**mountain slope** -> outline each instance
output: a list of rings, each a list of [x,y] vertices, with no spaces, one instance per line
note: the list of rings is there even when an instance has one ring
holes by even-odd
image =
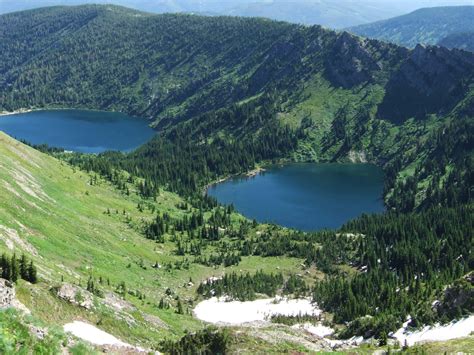
[[[90,6],[48,8],[0,16],[0,39],[0,110],[12,110],[20,108],[75,107],[120,111],[151,118],[162,131],[161,136],[132,155],[115,159],[120,166],[131,171],[141,171],[143,175],[182,193],[196,192],[211,180],[250,169],[259,161],[286,158],[315,161],[340,161],[361,153],[370,161],[388,167],[405,150],[415,149],[416,144],[407,132],[416,131],[426,139],[440,125],[445,125],[459,117],[466,120],[473,108],[474,55],[463,51],[420,46],[413,50],[382,42],[330,31],[317,26],[305,27],[267,20],[181,15],[151,15],[119,7]],[[396,175],[419,158],[408,156],[401,165],[397,163]]]
[[[443,46],[449,48],[457,48],[469,51],[474,52],[474,32],[466,32],[462,33],[457,33],[451,34],[447,36],[438,42],[438,45]]]
[[[198,285],[210,277],[234,271],[218,262],[198,262],[196,256],[182,255],[176,251],[180,242],[188,234],[175,226],[193,219],[199,210],[192,207],[177,195],[161,190],[155,199],[145,199],[138,194],[139,181],[131,182],[127,173],[114,173],[115,178],[127,181],[127,190],[119,190],[94,173],[87,173],[19,142],[0,132],[0,254],[19,256],[23,253],[37,265],[39,283],[33,284],[20,279],[15,285],[17,298],[31,311],[32,318],[0,309],[0,328],[5,336],[13,332],[14,338],[0,337],[0,350],[8,355],[16,352],[10,348],[31,350],[36,343],[52,353],[60,352],[63,347],[79,347],[77,343],[69,340],[58,330],[66,323],[78,320],[94,325],[128,343],[150,349],[161,349],[160,340],[179,338],[186,331],[194,331],[204,328],[204,324],[191,315]],[[301,258],[281,258],[254,256],[244,256],[240,262],[239,272],[275,272],[277,266],[284,276],[300,271]],[[167,214],[167,226],[161,241],[147,236],[147,226],[156,219]],[[217,254],[220,248],[202,240],[199,253],[201,260]],[[226,229],[230,234],[237,233],[242,217],[232,212],[231,225],[227,224]],[[42,343],[30,329],[33,323],[40,332],[50,333]],[[253,238],[266,231],[267,227],[248,228],[248,236]],[[212,206],[203,210],[206,226],[216,211]],[[260,340],[259,345],[277,351],[281,345]],[[246,334],[244,343],[251,349],[254,337]],[[93,350],[87,346],[77,353],[89,354]],[[182,302],[183,314],[178,314],[177,302]],[[297,335],[294,340],[304,339],[304,335]],[[221,232],[221,242],[228,234]],[[272,332],[271,327],[263,332]]]
[[[165,263],[171,256],[158,256],[162,251],[151,241],[145,239],[140,232],[140,218],[146,218],[147,213],[140,213],[136,207],[139,200],[131,196],[127,198],[103,182],[96,181],[86,173],[75,170],[53,158],[24,145],[0,132],[0,193],[2,197],[0,208],[0,251],[10,254],[15,251],[18,255],[23,252],[32,257],[38,267],[40,284],[32,286],[25,283],[17,292],[21,301],[32,311],[33,315],[46,322],[60,325],[79,318],[95,323],[102,318],[103,328],[124,339],[136,344],[138,337],[143,345],[164,335],[159,332],[149,332],[148,328],[157,326],[135,317],[141,314],[122,314],[113,308],[96,308],[92,314],[83,308],[71,306],[51,296],[49,288],[58,287],[63,283],[84,285],[90,275],[97,281],[100,277],[105,281],[99,286],[105,292],[112,292],[121,282],[125,282],[129,290],[138,290],[150,297],[151,303],[156,296],[155,275],[151,266],[155,262]],[[181,201],[177,196],[163,193],[160,199],[170,213],[180,213],[174,205]],[[151,309],[140,304],[138,298],[130,297],[129,301],[145,313],[152,313]],[[130,328],[125,317],[132,317],[135,326]],[[180,321],[192,326],[192,319],[183,317]],[[140,260],[148,266],[148,272],[137,265]],[[180,331],[181,326],[171,325],[171,331]],[[165,283],[173,288],[173,282],[171,278]]]
[[[92,6],[48,8],[1,16],[0,110],[12,110],[24,107],[50,107],[54,106],[81,107],[117,110],[151,118],[162,128],[201,114],[264,95],[272,95],[272,101],[285,100],[301,91],[305,83],[321,76],[333,87],[351,89],[369,84],[384,87],[402,64],[409,61],[413,54],[402,48],[380,42],[359,39],[344,33],[339,34],[317,27],[305,27],[257,19],[225,18],[211,18],[183,15],[150,15],[118,7]],[[463,80],[472,80],[472,60],[465,55],[454,53],[445,55],[456,57],[464,56]],[[450,92],[460,82],[461,77],[456,72],[448,81]],[[437,108],[420,104],[419,112],[437,113]],[[384,119],[399,119],[396,112],[384,109]],[[428,93],[423,87],[411,86],[423,99]],[[461,100],[466,91],[454,91],[454,101]],[[446,77],[436,77],[441,81]]]
[[[289,91],[306,78],[323,71],[334,85],[353,86],[369,80],[375,80],[382,65],[387,71],[407,54],[396,47],[368,41],[359,43],[354,39],[315,27],[310,28],[258,19],[226,18],[208,18],[185,15],[150,15],[112,6],[83,6],[74,8],[50,8],[1,16],[2,62],[0,69],[0,109],[12,110],[22,106],[82,106],[125,111],[134,114],[150,117],[165,124],[184,119],[270,91]],[[344,45],[351,45],[357,52],[354,60],[344,67],[334,65],[332,59],[339,52],[347,56],[353,54],[345,52]]]
[[[280,272],[287,277],[305,271],[303,276],[297,276],[306,291],[322,278],[321,270],[329,270],[348,282],[364,279],[367,275],[358,268],[370,261],[358,259],[377,257],[362,252],[378,240],[388,239],[394,250],[386,255],[389,269],[400,262],[410,274],[415,264],[434,277],[430,265],[441,268],[444,281],[467,271],[468,257],[454,271],[448,266],[465,247],[458,239],[466,239],[473,208],[435,210],[422,215],[423,224],[418,223],[418,215],[399,215],[394,222],[389,215],[365,217],[347,224],[340,232],[300,233],[273,226],[255,225],[232,213],[230,224],[220,224],[220,235],[216,241],[196,239],[195,230],[185,231],[178,226],[194,219],[196,209],[177,196],[161,189],[155,200],[139,197],[135,190],[140,182],[126,183],[129,189],[116,190],[105,180],[35,150],[0,133],[0,194],[0,252],[26,254],[36,263],[39,273],[39,283],[33,284],[21,280],[16,283],[17,298],[33,313],[35,328],[55,336],[55,343],[42,344],[57,353],[61,347],[78,346],[53,329],[73,320],[79,320],[93,324],[131,344],[153,349],[162,349],[158,342],[164,338],[176,338],[185,332],[200,329],[203,325],[186,311],[181,315],[179,304],[190,312],[201,286],[212,276],[261,271],[268,273]],[[239,352],[254,353],[261,350],[279,352],[297,349],[328,350],[328,346],[283,324],[269,325],[254,329],[229,328],[229,353]],[[15,337],[19,348],[31,345],[37,338],[30,339],[31,318],[26,318],[10,313],[1,313],[0,327],[7,323],[7,335],[12,327],[24,329],[24,333]],[[417,288],[408,287],[401,293],[404,307],[408,307],[410,300],[429,304],[443,291],[428,289],[420,293]],[[372,302],[379,302],[377,297],[364,297],[365,301],[353,297],[346,302],[338,303],[340,309],[332,309],[338,316],[349,309],[365,312],[373,312]],[[176,223],[166,224],[163,240],[151,238],[145,231],[166,212]],[[416,243],[406,252],[406,240],[397,234],[385,234],[386,225],[415,231]],[[207,259],[230,249],[239,256],[238,267]],[[396,278],[387,277],[386,283],[376,282],[376,289],[395,292]],[[108,177],[117,187],[130,180],[128,174],[115,172]],[[205,209],[206,224],[220,217],[215,208]],[[315,297],[324,305],[329,300],[323,289],[315,289]],[[446,239],[450,252],[439,249],[434,241],[441,236]],[[384,327],[390,329],[400,323],[396,316],[384,321]],[[364,232],[366,245],[352,241],[354,233]],[[190,246],[199,240],[201,245],[198,257]],[[357,329],[357,322],[346,331],[367,331],[367,326]],[[242,242],[249,248],[251,254],[243,254]],[[416,319],[424,319],[425,313],[419,312]],[[377,277],[374,269],[366,277]],[[427,247],[432,253],[419,254]],[[245,295],[252,284],[245,284]],[[92,353],[87,346],[81,353]],[[407,260],[422,260],[413,265]],[[440,283],[436,276],[431,282]],[[169,307],[159,306],[164,301]],[[360,308],[353,308],[356,301]]]
[[[463,33],[468,33],[474,31],[474,6],[453,6],[451,7],[440,7],[428,8],[417,10],[409,14],[373,23],[350,28],[347,30],[353,33],[367,37],[391,42],[408,47],[412,48],[419,44],[435,45],[440,43],[445,37]]]
[[[345,286],[336,290],[345,301],[327,307],[339,317],[350,310],[362,313],[364,320],[367,312],[374,312],[376,302],[391,304],[391,297],[402,297],[404,311],[415,304],[431,304],[434,298],[444,300],[443,290],[429,287],[423,292],[413,287],[405,287],[403,292],[395,292],[395,286],[405,285],[383,273],[385,281],[363,288],[364,292],[394,291],[389,299],[370,297],[346,299],[343,291],[378,275],[376,267],[367,274],[358,269],[373,258],[382,241],[395,249],[385,254],[387,264],[379,267],[390,269],[390,273],[415,273],[418,266],[430,278],[426,280],[439,286],[465,273],[471,260],[468,256],[460,262],[455,258],[466,246],[458,240],[468,241],[473,207],[459,207],[443,210],[438,208],[423,214],[367,216],[347,224],[338,232],[300,233],[273,226],[255,225],[232,213],[230,223],[219,224],[219,239],[196,238],[196,229],[184,230],[179,226],[194,219],[196,209],[180,198],[161,189],[155,200],[138,196],[136,189],[140,182],[126,183],[129,193],[122,185],[123,181],[130,181],[128,174],[115,172],[107,178],[122,190],[114,189],[107,181],[35,150],[0,133],[0,194],[0,252],[26,254],[36,263],[39,273],[39,283],[33,284],[20,280],[15,286],[19,300],[30,309],[40,332],[47,330],[57,337],[55,349],[59,349],[59,343],[73,345],[52,329],[75,319],[91,323],[131,344],[156,349],[163,338],[175,338],[187,331],[200,329],[203,325],[186,311],[181,315],[179,304],[190,312],[200,288],[212,276],[261,271],[269,273],[280,272],[285,276],[305,273],[298,277],[307,293],[315,282],[321,281],[323,270],[344,278]],[[228,352],[284,351],[304,348],[328,350],[327,346],[293,329],[280,323],[254,329],[230,328]],[[166,212],[175,223],[167,223],[163,234],[156,239],[146,232],[154,221],[162,221]],[[1,314],[2,322],[29,330],[31,319]],[[238,267],[232,264],[223,266],[216,258],[223,249],[239,256]],[[314,295],[322,305],[330,304],[331,297],[324,291],[333,278],[327,278],[327,283],[316,289]],[[382,315],[384,328],[391,329],[400,323],[397,317],[384,318],[390,311],[385,306]],[[219,215],[215,208],[205,209],[205,221],[211,226]],[[346,332],[379,331],[372,324],[358,328],[356,321]],[[418,321],[435,316],[424,309],[416,314]],[[351,239],[363,232],[367,245]],[[445,238],[447,246],[440,249],[435,241],[439,238]],[[16,336],[19,346],[25,346],[26,335]],[[407,250],[405,237],[408,230],[412,244]],[[189,246],[200,242],[199,255]],[[405,233],[385,233],[395,227]],[[242,243],[250,249],[250,254],[242,250]],[[281,340],[267,340],[277,334]],[[245,284],[245,295],[252,284]],[[163,300],[170,308],[160,306]],[[440,271],[434,273],[430,265]],[[61,154],[66,159],[70,154]]]
[[[51,151],[58,159],[46,156],[1,134],[0,150],[0,220],[3,252],[25,251],[38,267],[40,283],[17,282],[18,298],[41,319],[52,324],[82,317],[130,343],[161,349],[157,342],[165,337],[178,338],[186,329],[197,330],[203,325],[189,314],[196,300],[212,296],[214,291],[241,299],[253,299],[261,291],[269,297],[287,292],[316,298],[340,330],[337,335],[347,338],[356,335],[379,338],[382,345],[410,314],[413,326],[459,318],[474,311],[465,296],[472,293],[472,201],[474,122],[474,53],[443,48],[418,46],[413,50],[316,27],[305,27],[259,19],[213,18],[184,15],[152,15],[113,6],[84,6],[73,8],[50,8],[0,16],[0,110],[65,106],[121,110],[151,118],[162,131],[159,136],[130,154],[111,152],[94,156]],[[376,216],[365,216],[347,223],[341,230],[304,233],[250,222],[233,212],[232,207],[221,207],[201,193],[207,184],[230,175],[245,172],[263,163],[287,161],[369,161],[382,166],[386,174],[385,201],[389,212]],[[275,352],[298,348],[288,325],[254,329],[244,345],[270,346],[266,339],[279,339]],[[77,287],[81,297],[57,298],[65,284],[67,289]],[[107,305],[107,298],[126,302],[124,314]],[[91,297],[95,306],[90,314],[81,305],[83,294]],[[183,348],[210,333],[199,333],[182,339]],[[206,280],[227,274],[211,286]],[[285,325],[299,320],[284,318]],[[262,352],[254,347],[249,352]]]
[[[153,16],[115,7],[84,6],[76,8],[52,8],[2,16],[2,66],[0,70],[2,80],[0,104],[5,110],[32,100],[39,104],[61,104],[99,106],[154,117],[189,115],[198,110],[212,109],[219,105],[231,103],[246,96],[257,94],[270,79],[258,80],[251,84],[241,79],[252,77],[265,53],[276,43],[280,42],[298,32],[298,27],[286,24],[255,20],[219,18],[204,19],[196,16],[178,15]],[[21,87],[20,97],[12,97],[6,94]],[[44,71],[43,63],[49,63],[51,70]],[[37,44],[32,48],[28,45],[32,40]],[[57,18],[62,19],[52,26],[52,21]],[[13,33],[20,34],[18,43]],[[26,50],[18,50],[17,44]]]

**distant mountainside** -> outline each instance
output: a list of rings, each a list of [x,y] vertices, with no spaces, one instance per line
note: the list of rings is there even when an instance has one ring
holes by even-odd
[[[448,44],[452,47],[467,49],[472,41],[472,35],[474,32],[474,6],[454,6],[450,7],[446,7],[426,8],[415,11],[409,14],[386,20],[350,28],[347,31],[363,36],[391,42],[411,48],[415,47],[418,43],[431,45],[442,44]]]
[[[374,21],[374,19],[385,19],[393,16],[398,13],[396,9],[387,3],[381,3],[377,1],[362,1],[344,0],[340,1],[324,0],[317,1],[311,0],[299,0],[295,1],[281,0],[274,1],[255,1],[251,3],[245,3],[236,5],[228,10],[225,14],[240,16],[255,17],[262,17],[295,23],[299,23],[312,25],[316,24],[330,28],[343,28],[349,26],[348,24],[360,24]]]
[[[474,52],[474,32],[466,32],[464,33],[457,33],[451,34],[439,41],[437,44],[448,48],[457,48],[466,50]]]
[[[103,0],[14,0],[0,0],[0,14],[10,12],[47,6],[64,5],[97,4],[106,4],[111,3],[153,13],[192,13],[208,15],[226,15],[256,17],[264,17],[272,19],[311,25],[316,24],[331,28],[343,28],[381,20],[405,14],[423,7],[450,5],[466,5],[473,4],[468,0],[386,0],[382,1],[372,0],[240,0],[118,0],[113,1]]]

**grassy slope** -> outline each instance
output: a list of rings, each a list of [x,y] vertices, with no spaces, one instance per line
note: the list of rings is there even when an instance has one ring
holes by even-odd
[[[14,141],[2,134],[0,148],[2,169],[0,174],[2,202],[0,210],[0,224],[17,231],[20,237],[28,242],[39,253],[35,260],[40,269],[40,277],[46,281],[31,291],[40,293],[30,296],[31,292],[20,287],[19,293],[20,299],[43,319],[65,322],[77,316],[88,317],[74,308],[50,298],[47,289],[52,284],[60,282],[62,275],[67,283],[85,282],[89,274],[109,278],[113,286],[124,280],[129,288],[140,289],[145,293],[151,295],[156,292],[155,272],[142,270],[134,262],[142,259],[149,263],[158,260],[162,263],[168,258],[164,252],[162,257],[157,246],[139,235],[134,229],[127,226],[123,221],[123,209],[135,220],[146,216],[140,216],[133,199],[125,199],[107,185],[91,187],[88,183],[88,177],[82,172],[75,171],[52,158]],[[180,200],[175,195],[163,194],[159,200],[168,207]],[[108,207],[111,211],[120,210],[119,214],[104,215]],[[146,332],[146,326],[135,331]],[[192,327],[194,322],[190,319],[186,319]],[[41,201],[35,194],[43,196]],[[28,193],[28,187],[34,192]],[[0,246],[5,251],[6,245]],[[126,268],[130,262],[132,267]]]
[[[44,323],[33,317],[25,315],[13,309],[0,310],[0,353],[5,354],[47,354],[66,353],[67,337],[59,326],[50,327],[44,338],[40,339],[31,333],[30,329],[34,327],[39,329],[44,327]],[[91,346],[82,342],[77,342],[67,346],[67,351],[75,355],[90,354],[99,354]]]
[[[141,220],[153,218],[148,208],[142,213],[136,208],[140,199],[133,193],[129,196],[122,195],[104,182],[91,186],[88,175],[16,141],[0,132],[0,235],[2,239],[0,251],[11,253],[4,238],[12,240],[16,232],[23,243],[13,243],[16,253],[26,252],[38,266],[41,283],[34,285],[21,281],[17,286],[18,297],[32,311],[34,316],[49,324],[63,324],[77,318],[100,323],[101,328],[128,342],[151,346],[162,338],[180,336],[184,330],[199,329],[204,325],[190,315],[178,315],[172,310],[159,310],[156,306],[168,287],[185,300],[193,301],[197,285],[208,276],[224,274],[224,268],[211,268],[191,263],[190,270],[157,270],[150,266],[156,262],[163,264],[184,259],[174,255],[174,245],[170,242],[159,244],[144,238],[140,233]],[[51,286],[60,285],[62,276],[65,282],[85,285],[89,275],[110,279],[111,286],[100,286],[104,291],[113,290],[123,280],[129,290],[137,290],[146,295],[146,302],[128,294],[127,300],[137,307],[137,311],[131,313],[135,323],[130,327],[126,321],[118,319],[117,315],[102,306],[91,313],[57,299],[50,290]],[[235,270],[252,271],[259,269],[275,271],[278,266],[283,273],[299,270],[301,259],[245,257]],[[175,206],[182,201],[177,195],[162,191],[155,203],[156,209],[176,217],[185,213]],[[166,325],[161,328],[150,324],[143,319],[143,313],[157,315]],[[195,287],[183,287],[192,277]],[[132,223],[126,224],[123,211],[132,219]],[[139,266],[141,259],[146,269]],[[236,220],[243,218],[235,214]]]

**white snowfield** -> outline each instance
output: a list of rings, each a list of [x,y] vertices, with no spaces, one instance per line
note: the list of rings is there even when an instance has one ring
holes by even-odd
[[[427,326],[420,330],[414,331],[406,331],[410,319],[405,322],[402,327],[393,334],[393,337],[399,341],[401,345],[407,344],[409,347],[417,343],[432,341],[444,341],[469,336],[471,332],[474,332],[474,315],[469,316],[469,317],[443,325]]]
[[[79,338],[95,345],[101,346],[106,345],[131,348],[141,351],[142,349],[123,342],[112,335],[108,333],[103,331],[92,325],[81,321],[74,321],[71,323],[65,324],[63,328],[65,332],[68,332]]]
[[[294,329],[301,329],[306,331],[314,335],[321,337],[325,337],[333,334],[334,333],[334,329],[325,326],[321,324],[314,325],[310,323],[306,323],[302,324],[297,324],[291,327]]]
[[[319,315],[322,311],[311,303],[310,299],[288,299],[279,297],[259,300],[242,302],[238,301],[226,301],[225,298],[218,298],[215,297],[201,302],[194,308],[194,313],[197,318],[203,321],[216,324],[225,324],[236,325],[253,322],[262,321],[269,321],[269,318],[273,315],[295,316],[299,314]]]

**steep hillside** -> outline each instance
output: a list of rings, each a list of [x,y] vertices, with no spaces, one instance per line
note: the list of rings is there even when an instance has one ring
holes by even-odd
[[[362,36],[386,41],[412,48],[419,44],[434,45],[439,44],[446,37],[459,34],[471,32],[474,30],[474,6],[453,6],[449,7],[436,7],[417,10],[409,14],[373,23],[350,28],[348,31]],[[464,47],[451,46],[457,48],[462,48]]]
[[[185,15],[152,15],[112,6],[94,6],[48,8],[1,16],[0,110],[14,110],[20,108],[63,106],[96,108],[121,111],[151,118],[162,128],[207,112],[256,99],[263,95],[269,97],[272,104],[288,107],[305,99],[296,96],[310,83],[324,78],[323,86],[364,91],[363,101],[369,96],[367,89],[368,85],[382,89],[389,83],[388,90],[390,95],[391,79],[396,80],[415,57],[430,57],[431,49],[422,49],[412,53],[402,48],[380,42],[360,39],[344,33],[339,34],[317,27],[304,27],[258,19],[226,18],[209,18]],[[426,101],[432,91],[444,90],[450,93],[449,105],[460,101],[467,93],[461,82],[471,82],[473,74],[473,56],[452,52],[440,55],[449,56],[456,70],[451,76],[442,62],[432,64],[439,67],[442,74],[435,77],[428,72],[424,83],[405,82],[399,89],[406,92],[412,92],[422,100],[417,111],[435,115],[445,103],[434,106]],[[390,120],[401,118],[397,108],[384,105],[382,118]],[[431,88],[431,78],[441,81],[447,79],[446,86]],[[418,114],[411,109],[403,113],[403,121]],[[315,86],[312,91],[325,90]]]
[[[188,116],[196,113],[222,106],[259,93],[264,87],[272,82],[271,77],[256,77],[255,73],[262,59],[273,46],[281,46],[283,41],[298,33],[298,26],[251,19],[210,18],[182,15],[168,15],[154,16],[112,6],[84,6],[75,8],[50,8],[1,16],[2,60],[1,107],[5,110],[15,109],[19,105],[60,105],[100,107],[125,111],[158,119]],[[13,97],[8,93],[18,89],[22,92],[19,97]],[[44,71],[43,63],[48,63],[49,69]],[[284,53],[288,53],[293,45],[289,45]],[[36,45],[30,46],[32,40]]]
[[[409,309],[441,300],[439,310],[422,307],[416,314],[416,322],[453,316],[449,303],[460,291],[453,287],[444,295],[444,286],[461,277],[461,285],[470,284],[463,278],[472,259],[468,256],[461,261],[455,259],[465,248],[472,221],[472,208],[432,209],[420,215],[393,215],[365,217],[350,223],[337,232],[303,233],[249,222],[227,208],[215,207],[208,201],[194,201],[197,208],[175,195],[160,189],[153,199],[141,196],[145,188],[141,180],[115,170],[104,178],[70,166],[65,162],[39,152],[0,133],[0,193],[0,251],[8,256],[26,254],[38,267],[38,282],[34,284],[19,279],[15,286],[18,300],[31,311],[33,318],[23,316],[21,311],[1,311],[0,326],[7,337],[0,337],[0,349],[8,354],[17,349],[34,348],[57,352],[68,348],[76,353],[92,353],[90,345],[74,341],[60,329],[63,324],[78,320],[95,326],[134,346],[171,351],[180,345],[159,342],[164,339],[175,339],[187,331],[197,331],[205,326],[190,314],[198,301],[223,292],[244,301],[260,296],[287,295],[312,296],[331,313],[322,315],[338,323],[373,313],[373,322],[353,323],[351,327],[339,326],[338,336],[360,335],[369,328],[368,336],[378,338],[400,326]],[[298,318],[283,317],[257,328],[230,327],[223,342],[230,353],[240,353],[332,350],[330,343],[291,326],[298,322]],[[190,349],[221,333],[210,330],[181,339],[182,349]],[[384,263],[378,266],[373,262],[381,245],[391,245],[393,249],[384,254]],[[423,288],[411,285],[413,278],[421,269],[426,276]],[[261,284],[250,276],[258,271],[263,278],[274,277]],[[471,337],[461,344],[446,345],[452,350],[472,344]],[[374,279],[379,281],[354,293],[349,293]],[[461,315],[471,311],[469,304],[461,304]],[[446,247],[438,248],[439,238],[446,240]],[[386,228],[404,232],[386,235]],[[391,294],[387,299],[374,296],[380,293]],[[406,248],[406,235],[410,235],[410,248]],[[369,272],[362,271],[366,264],[372,265]],[[334,295],[344,301],[333,304]],[[63,159],[69,160],[68,154],[57,153]],[[364,243],[359,243],[358,235],[364,235]],[[333,346],[349,346],[343,341]],[[225,284],[218,279],[226,274]],[[237,275],[248,278],[238,282]],[[332,276],[323,281],[324,273]],[[49,334],[44,339],[36,334]]]
[[[0,303],[0,329],[0,352],[9,354],[15,352],[10,349],[41,348],[57,353],[64,345],[85,354],[92,352],[88,345],[79,345],[66,337],[60,329],[64,324],[78,320],[94,325],[128,343],[150,349],[160,349],[160,340],[179,338],[184,332],[204,328],[204,324],[191,316],[198,285],[211,276],[219,276],[227,272],[275,272],[276,268],[285,276],[299,271],[302,259],[269,257],[253,256],[242,257],[238,269],[215,260],[206,262],[207,258],[220,253],[220,246],[202,240],[199,253],[185,255],[178,251],[187,233],[177,228],[180,222],[194,219],[198,209],[182,206],[187,204],[180,197],[162,190],[155,199],[145,199],[136,194],[139,181],[127,184],[127,190],[118,190],[94,173],[89,174],[14,140],[0,131],[0,254],[20,256],[24,253],[38,268],[38,283],[32,284],[23,280],[16,281],[16,296],[31,312],[34,320],[14,312],[1,310],[4,304]],[[157,216],[167,215],[166,231],[158,240],[149,227]],[[226,228],[228,232],[221,232],[221,241],[239,229],[242,217],[232,214]],[[206,227],[215,218],[216,208],[210,207],[203,210]],[[265,232],[266,226],[248,229],[248,238]],[[33,324],[39,332],[50,334],[43,342],[32,331]],[[282,345],[260,341],[260,345],[277,350]],[[245,341],[251,349],[252,335],[246,335]],[[128,175],[124,173],[123,179],[130,181]],[[0,284],[0,292],[5,291]]]
[[[378,338],[401,325],[401,321],[413,307],[421,307],[415,316],[416,322],[462,315],[473,311],[468,303],[461,303],[460,313],[453,314],[450,304],[460,291],[454,286],[445,290],[444,286],[459,278],[462,287],[471,287],[463,276],[469,269],[471,257],[455,260],[468,244],[468,232],[472,227],[472,207],[458,207],[447,209],[432,209],[422,214],[365,217],[347,224],[338,232],[303,233],[249,222],[226,208],[216,207],[205,200],[193,202],[197,208],[175,195],[160,189],[153,199],[141,196],[146,187],[141,180],[115,170],[104,178],[70,166],[65,162],[39,152],[0,133],[0,193],[0,251],[8,256],[26,254],[38,267],[38,282],[34,284],[19,279],[15,285],[17,297],[32,313],[33,318],[23,316],[20,311],[0,311],[3,334],[16,334],[13,338],[0,337],[0,348],[7,353],[15,353],[9,349],[38,347],[55,352],[68,348],[76,353],[92,353],[90,345],[75,342],[59,329],[63,324],[78,320],[98,327],[128,343],[150,349],[171,349],[176,346],[159,342],[165,338],[176,339],[186,331],[197,331],[205,326],[190,314],[198,301],[223,292],[244,301],[263,295],[272,296],[276,293],[285,295],[312,296],[331,313],[322,315],[337,323],[373,314],[373,321],[355,322],[349,327],[340,326],[339,337],[358,335],[370,328],[366,336]],[[298,322],[298,318],[283,317],[257,328],[229,327],[224,343],[230,353],[270,351],[276,352],[330,350],[328,342],[291,326]],[[191,349],[216,331],[209,330],[198,338],[182,338],[183,349]],[[256,272],[276,278],[260,284],[249,276]],[[427,276],[422,287],[412,285],[413,276],[420,272]],[[383,265],[374,262],[381,246],[384,251],[387,244],[394,248],[385,252]],[[441,300],[438,309],[427,307],[434,299]],[[375,284],[350,293],[375,279]],[[395,227],[401,234],[385,234]],[[446,245],[440,249],[437,240],[446,240]],[[388,298],[374,297],[380,293],[390,294]],[[237,283],[236,274],[247,278]],[[71,154],[57,153],[64,160]],[[372,265],[369,272],[363,272],[365,265]],[[333,303],[334,295],[344,302]],[[358,235],[364,235],[364,243],[360,243]],[[226,274],[225,284],[218,279]],[[337,348],[348,344],[335,342]],[[471,344],[471,337],[461,344]],[[406,235],[411,235],[408,248]],[[46,339],[36,335],[47,333]],[[331,276],[323,280],[324,272]]]
[[[317,27],[304,27],[259,19],[227,18],[209,18],[185,15],[151,15],[112,6],[82,6],[70,8],[48,8],[1,16],[0,110],[12,110],[22,107],[75,106],[119,110],[151,118],[162,125],[178,121],[266,93],[276,92],[279,96],[290,92],[316,74],[322,74],[335,86],[353,87],[366,82],[379,82],[408,55],[406,50],[373,41],[361,41]],[[339,56],[342,66],[333,60]]]
[[[148,297],[150,302],[158,302],[160,293],[156,285],[156,278],[166,277],[166,287],[171,287],[178,280],[170,275],[159,276],[151,266],[157,262],[164,264],[174,259],[170,252],[163,255],[163,247],[145,239],[141,233],[140,218],[146,218],[149,213],[141,213],[137,208],[138,198],[128,197],[116,192],[104,182],[97,180],[85,173],[74,169],[50,157],[20,143],[0,132],[0,190],[2,198],[0,206],[0,251],[10,253],[27,253],[35,262],[39,270],[39,284],[33,286],[22,284],[17,292],[20,299],[36,316],[46,322],[61,325],[75,319],[84,319],[94,323],[100,320],[104,328],[125,340],[145,342],[164,335],[161,331],[154,333],[149,331],[149,327],[163,328],[161,321],[155,324],[147,323],[140,314],[144,311],[153,314],[152,306],[141,303],[138,297],[130,297],[130,307],[134,304],[141,310],[119,315],[117,309],[104,307],[98,308],[92,314],[82,307],[75,307],[52,296],[51,287],[60,287],[62,283],[85,285],[91,275],[97,283],[101,277],[100,288],[107,292],[115,289],[121,282],[125,282],[129,291],[137,290]],[[182,214],[175,206],[182,201],[178,197],[163,192],[156,203],[163,206],[162,210],[174,214]],[[182,328],[179,324],[164,326],[167,332]],[[195,323],[188,316],[178,321],[191,325]],[[128,327],[130,322],[134,324],[133,328]],[[171,312],[168,317],[174,318]]]

